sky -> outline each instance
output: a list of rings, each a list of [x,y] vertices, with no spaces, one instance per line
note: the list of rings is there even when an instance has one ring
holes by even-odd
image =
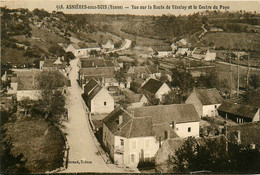
[[[101,1],[87,0],[31,0],[0,0],[2,8],[4,5],[11,9],[20,8],[27,8],[30,10],[36,9],[34,8],[44,9],[50,12],[54,11],[61,11],[65,13],[78,14],[87,13],[94,14],[92,13],[107,14],[121,14],[144,15],[159,15],[166,14],[183,15],[190,14],[201,11],[210,10],[216,10],[212,8],[217,6],[217,10],[226,11],[224,10],[233,11],[237,11],[242,10],[260,13],[260,0],[252,1],[232,1],[234,0],[224,1],[221,0],[215,1],[210,0],[206,1],[197,1],[199,0],[191,1],[184,0],[186,1],[152,0],[103,0]],[[93,6],[97,8],[98,4],[106,9],[93,9]],[[84,6],[85,10],[80,8],[75,9],[76,5]],[[63,5],[63,9],[57,10],[57,6]],[[67,5],[73,5],[74,9],[68,9]],[[121,9],[110,9],[116,6]],[[141,9],[141,5],[144,9]],[[150,9],[147,9],[149,5]],[[132,8],[135,6],[137,8]],[[87,7],[90,9],[85,9]],[[197,9],[194,8],[197,7]]]

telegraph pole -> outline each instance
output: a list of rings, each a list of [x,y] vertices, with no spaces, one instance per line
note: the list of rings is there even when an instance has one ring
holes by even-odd
[[[250,67],[250,51],[248,55],[248,61],[247,59],[248,63],[247,76],[246,82],[247,84],[247,89],[249,85],[249,81]]]
[[[239,54],[237,51],[237,98],[239,95]]]

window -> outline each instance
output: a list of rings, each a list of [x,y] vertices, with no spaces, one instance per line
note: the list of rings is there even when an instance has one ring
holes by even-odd
[[[134,163],[135,162],[135,158],[134,154],[131,154],[131,162]]]
[[[132,149],[136,149],[136,141],[134,141],[136,140],[132,141]]]
[[[217,109],[217,105],[215,105],[215,109]]]
[[[125,140],[121,139],[120,138],[121,146],[124,146],[124,141]]]
[[[104,106],[106,106],[106,102],[104,102]]]
[[[188,132],[191,132],[191,127],[188,127]]]

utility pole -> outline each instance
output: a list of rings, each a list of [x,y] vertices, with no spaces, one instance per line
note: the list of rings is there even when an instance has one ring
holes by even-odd
[[[249,85],[249,81],[250,67],[250,52],[248,55],[248,61],[247,59],[248,63],[247,76],[246,82],[247,84],[247,89]]]
[[[229,53],[229,58],[230,72],[229,74],[230,78],[230,97],[232,93],[232,71],[231,58],[230,54]]]
[[[239,54],[237,51],[237,98],[239,95],[239,83],[240,85],[239,80]]]
[[[226,112],[225,121],[225,130],[226,144],[226,153],[228,156],[228,141],[227,128],[227,114]]]

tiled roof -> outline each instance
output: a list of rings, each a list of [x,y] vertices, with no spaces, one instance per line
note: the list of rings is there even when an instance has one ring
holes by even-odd
[[[121,108],[117,108],[108,115],[103,121],[104,123],[114,135],[130,138],[132,137],[136,137],[155,136],[158,140],[160,136],[163,141],[165,131],[169,132],[171,138],[178,137],[174,130],[169,125],[174,121],[177,123],[194,122],[200,119],[193,105],[181,104],[175,104],[171,105],[152,106],[139,108],[134,108],[127,110],[127,111]],[[121,125],[119,125],[119,118],[120,114],[122,116],[123,120]]]
[[[161,81],[151,78],[142,86],[142,89],[152,93],[154,94],[160,89],[163,84]]]
[[[252,106],[240,104],[228,102],[229,101],[224,101],[222,105],[221,104],[219,108],[217,109],[220,111],[226,112],[232,114],[233,114],[244,117],[248,118],[253,119],[255,115],[258,110],[258,108]]]
[[[197,96],[203,105],[220,104],[223,102],[223,99],[219,93],[217,89],[213,88],[209,89],[196,89],[195,91]]]
[[[95,79],[91,79],[84,87],[84,93],[88,95],[93,88],[98,85],[97,81]]]
[[[150,72],[153,73],[160,73],[160,71],[156,66],[150,65],[148,66],[147,66]]]
[[[117,62],[113,62],[112,60],[106,60],[102,58],[93,58],[91,59],[82,59],[81,62],[81,67],[84,68],[99,67],[119,67],[119,66]]]
[[[115,69],[112,67],[104,67],[100,68],[101,67],[97,68],[81,68],[79,72],[80,72],[80,75],[83,75],[84,73],[84,79],[88,79],[89,80],[93,78],[96,80],[101,80],[103,78],[114,78],[114,73]]]
[[[74,49],[81,49],[79,45],[75,43],[71,43],[71,45],[72,45]]]
[[[48,59],[44,60],[43,68],[44,67],[53,67],[61,69],[64,69],[66,67],[66,63],[64,62],[63,62],[60,64],[54,64],[56,60],[57,62],[57,59]]]
[[[143,96],[143,94],[139,94],[135,93],[132,91],[126,89],[126,90],[123,91],[127,100],[131,103],[141,102],[140,101],[140,100]]]
[[[147,66],[138,66],[134,67],[130,67],[127,73],[130,74],[138,74],[136,73],[143,74],[150,74],[151,73]]]
[[[100,85],[97,85],[91,92],[88,96],[88,99],[91,100],[99,93],[102,88]]]
[[[37,90],[41,89],[39,87],[39,83],[37,79],[37,77],[40,73],[42,71],[18,71],[20,72],[15,72],[16,75],[17,73],[17,77],[16,77],[18,85],[17,89],[20,90]]]

